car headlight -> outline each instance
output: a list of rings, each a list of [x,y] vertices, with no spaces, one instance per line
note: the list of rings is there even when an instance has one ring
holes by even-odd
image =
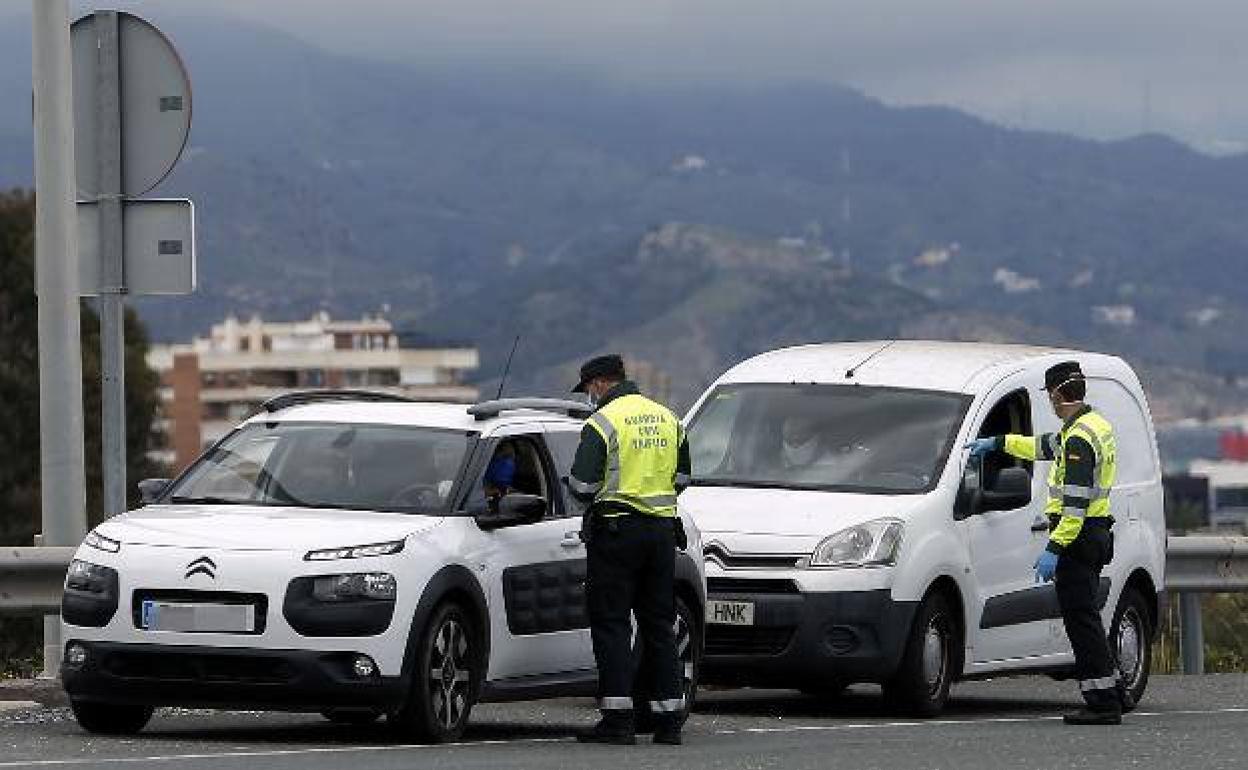
[[[111,585],[115,583],[117,573],[115,569],[76,559],[71,561],[66,576],[65,584],[66,588],[97,593],[106,593]]]
[[[304,560],[311,561],[327,561],[363,558],[395,554],[403,550],[404,540],[397,540],[381,543],[310,551],[305,555]]]
[[[103,551],[111,553],[117,553],[120,548],[120,542],[106,537],[93,530],[87,534],[83,542],[88,546]]]
[[[898,519],[881,518],[843,529],[824,539],[815,549],[808,561],[808,567],[849,567],[892,566],[895,562],[904,531],[904,523]]]
[[[396,595],[397,585],[395,577],[387,573],[358,573],[321,576],[313,578],[312,596],[317,600],[324,602],[334,602],[358,599],[387,600],[393,601]]]

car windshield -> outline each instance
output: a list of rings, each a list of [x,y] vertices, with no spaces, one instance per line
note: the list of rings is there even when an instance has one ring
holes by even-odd
[[[475,435],[461,431],[369,424],[275,422],[246,424],[207,452],[169,491],[163,501],[286,506],[430,513],[446,512],[452,502],[454,490]]]
[[[694,484],[713,486],[753,486],[802,489],[827,489],[873,493],[922,493],[934,487],[970,398],[959,394],[849,385],[748,384],[720,386],[707,398],[688,426]]]

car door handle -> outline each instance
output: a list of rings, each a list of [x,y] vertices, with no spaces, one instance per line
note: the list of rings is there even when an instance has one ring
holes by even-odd
[[[1032,524],[1030,528],[1032,532],[1049,531],[1049,523],[1047,519],[1036,519]]]
[[[560,546],[569,549],[578,547],[584,545],[580,538],[580,531],[572,531],[564,534],[564,538],[560,542]]]

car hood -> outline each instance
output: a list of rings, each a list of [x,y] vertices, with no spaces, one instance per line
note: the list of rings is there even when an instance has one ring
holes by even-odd
[[[437,526],[443,519],[439,516],[288,507],[225,505],[175,505],[150,505],[113,518],[100,525],[97,532],[122,544],[244,550],[300,551],[376,543],[402,539]]]
[[[717,541],[732,551],[740,553],[808,553],[827,536],[844,528],[882,517],[905,519],[926,500],[924,495],[879,495],[820,491],[697,486],[686,489],[680,496],[680,506],[694,518],[707,545]]]

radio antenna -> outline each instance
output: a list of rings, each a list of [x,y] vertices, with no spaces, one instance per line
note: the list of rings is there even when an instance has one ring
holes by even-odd
[[[852,379],[859,369],[897,343],[897,339],[886,343],[880,348],[846,371],[845,378]]]
[[[520,335],[517,335],[514,341],[506,363],[498,389],[496,400],[501,398],[505,387],[516,350],[520,341]]]

